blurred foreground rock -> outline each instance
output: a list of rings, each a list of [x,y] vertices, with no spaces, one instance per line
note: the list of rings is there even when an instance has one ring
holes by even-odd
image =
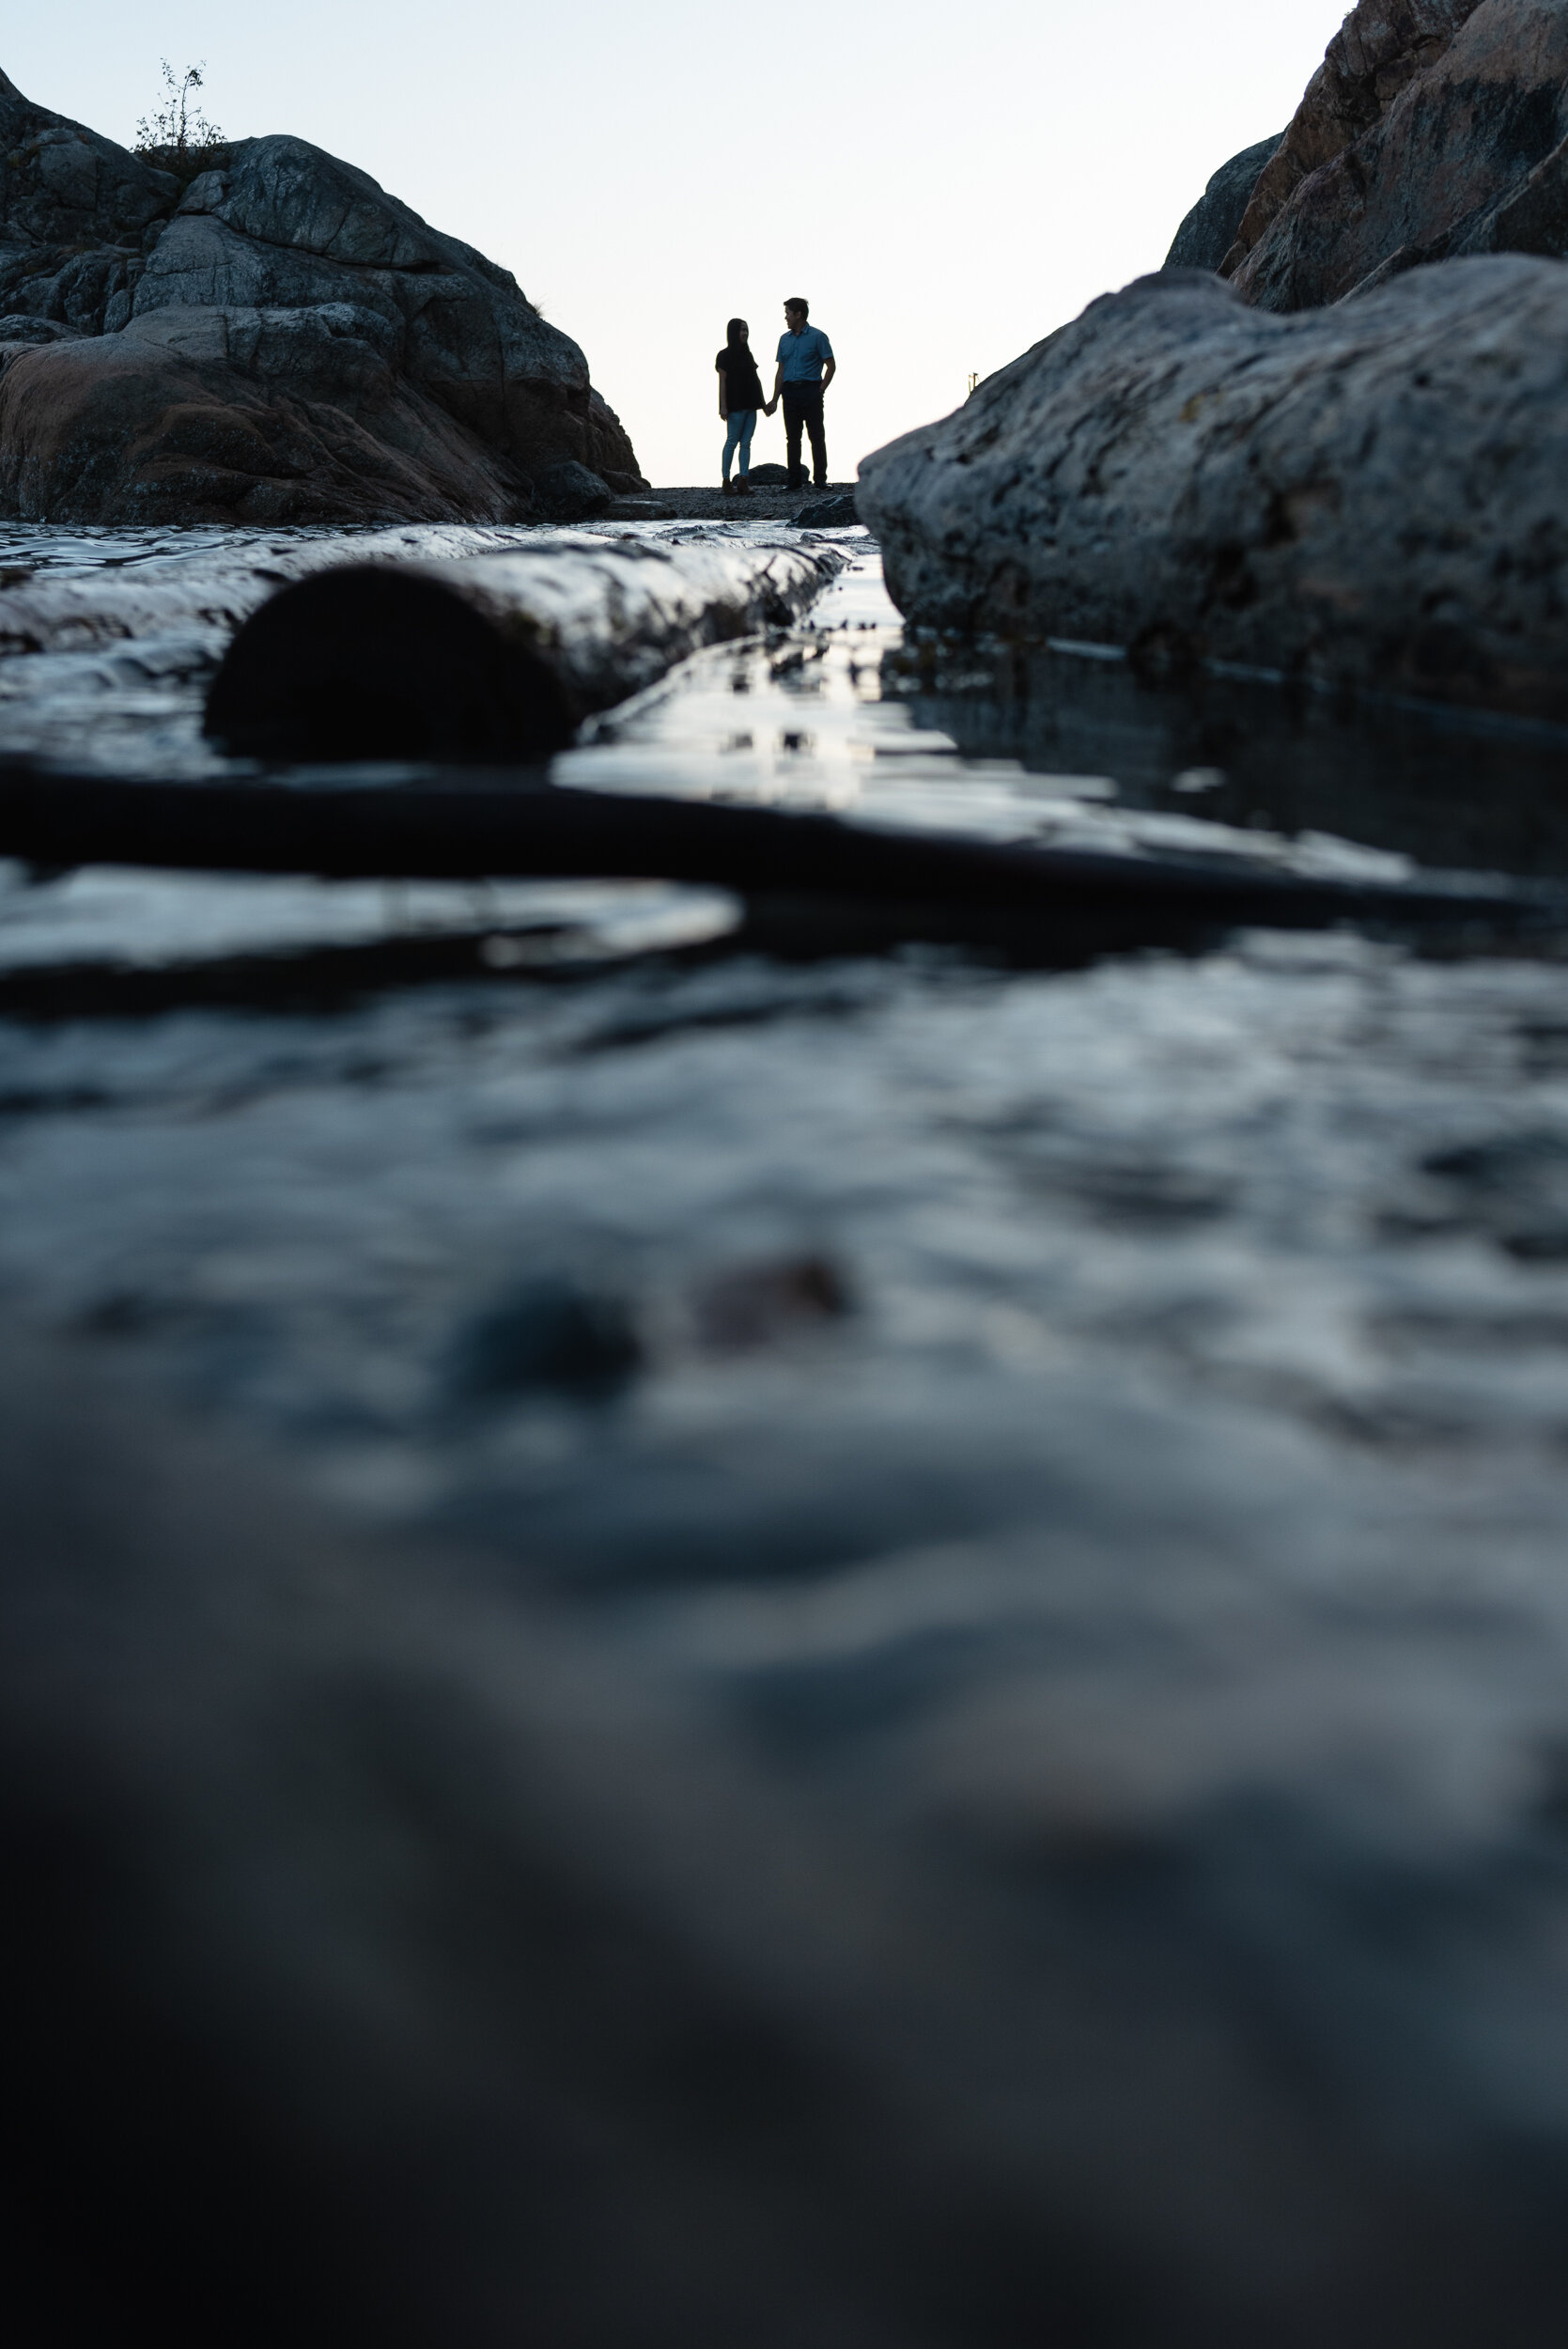
[[[291,136],[244,140],[188,188],[92,132],[26,101],[0,75],[0,515],[94,524],[222,521],[506,521],[556,510],[536,480],[566,466],[592,473],[606,498],[641,486],[631,442],[593,387],[582,350],[539,316],[509,274],[472,248],[434,230],[357,168]],[[584,511],[584,489],[574,481],[570,512]]]
[[[1568,714],[1568,581],[1560,486],[1568,458],[1568,272],[1556,261],[1496,256],[1420,272],[1347,303],[1285,319],[1249,306],[1213,277],[1169,271],[1106,297],[983,384],[961,410],[864,460],[858,508],[881,542],[889,588],[909,619],[944,628],[1130,644],[1167,666],[1204,656],[1559,718]]]

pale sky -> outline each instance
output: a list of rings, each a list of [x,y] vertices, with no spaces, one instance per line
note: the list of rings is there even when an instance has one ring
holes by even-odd
[[[841,372],[827,400],[831,471],[845,480],[869,449],[960,404],[970,373],[988,374],[1104,291],[1160,264],[1179,220],[1226,156],[1283,127],[1345,10],[1339,0],[802,0],[795,8],[739,8],[734,0],[598,0],[574,9],[470,0],[273,0],[263,9],[215,13],[209,0],[77,0],[8,23],[0,65],[30,98],[128,144],[160,98],[158,61],[207,62],[207,110],[231,138],[288,131],[352,161],[427,218],[497,259],[587,353],[595,382],[629,428],[646,476],[665,486],[718,480],[722,440],[712,361],[730,314],[747,317],[768,384],[784,295],[803,293],[833,342]],[[759,421],[753,461],[783,457],[782,417]]]

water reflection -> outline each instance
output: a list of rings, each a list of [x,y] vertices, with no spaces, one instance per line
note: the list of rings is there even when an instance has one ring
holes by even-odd
[[[1397,880],[1417,866],[1520,874],[1568,871],[1568,732],[1464,713],[1339,700],[1266,680],[1228,676],[1153,679],[1104,648],[962,646],[908,635],[882,585],[876,548],[856,533],[854,563],[817,603],[807,626],[772,643],[714,647],[599,723],[591,739],[555,763],[555,780],[576,786],[837,812],[859,823],[1160,857],[1219,856],[1309,874]]]
[[[945,735],[968,760],[1016,759],[1024,770],[1096,770],[1113,777],[1122,805],[1297,838],[1316,832],[1405,855],[1430,866],[1545,873],[1568,870],[1568,731],[1462,712],[1358,701],[1253,679],[1199,675],[1176,684],[1141,677],[1124,661],[1047,648],[956,649],[929,643],[889,647],[880,663],[880,692],[906,712],[912,728]]]

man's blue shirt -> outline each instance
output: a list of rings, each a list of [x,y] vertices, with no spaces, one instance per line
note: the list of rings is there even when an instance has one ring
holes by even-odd
[[[799,334],[785,330],[780,339],[776,356],[783,368],[783,382],[816,383],[820,381],[823,364],[834,356],[829,339],[821,330],[809,324]]]

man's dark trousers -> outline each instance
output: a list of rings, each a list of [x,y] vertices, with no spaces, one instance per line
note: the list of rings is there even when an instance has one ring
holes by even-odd
[[[826,484],[828,476],[823,413],[824,388],[820,383],[786,382],[782,387],[789,485],[793,490],[804,486],[804,475],[800,461],[801,430],[803,425],[810,441],[815,478],[818,487]]]

